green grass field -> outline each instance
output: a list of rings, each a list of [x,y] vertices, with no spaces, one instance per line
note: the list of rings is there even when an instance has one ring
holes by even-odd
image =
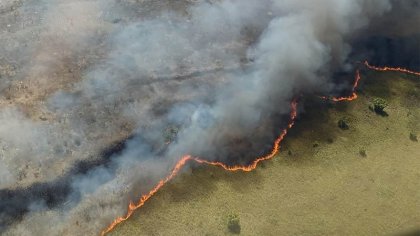
[[[160,191],[128,220],[113,231],[113,235],[231,235],[228,226],[228,215],[232,213],[239,215],[240,235],[393,235],[420,229],[420,142],[410,140],[410,133],[420,135],[420,82],[418,77],[412,77],[395,73],[381,73],[368,71],[363,74],[359,97],[356,101],[328,105],[321,101],[306,102],[305,112],[300,118],[283,143],[281,153],[274,159],[264,163],[251,173],[231,173],[216,167],[203,166],[192,169],[187,169]],[[386,110],[389,116],[380,116],[369,110],[369,103],[373,97],[382,97],[390,103]],[[349,130],[341,130],[336,123],[344,116],[348,121]],[[362,155],[360,151],[365,151],[366,155]]]

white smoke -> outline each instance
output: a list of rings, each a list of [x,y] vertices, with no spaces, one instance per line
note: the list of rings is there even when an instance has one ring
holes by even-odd
[[[0,22],[13,23],[5,33],[0,33],[0,42],[7,46],[14,39],[20,45],[3,48],[8,60],[0,60],[0,68],[17,68],[14,75],[3,73],[7,86],[1,86],[0,143],[5,151],[6,146],[15,148],[14,152],[3,152],[0,161],[0,189],[18,190],[37,182],[64,183],[66,192],[52,204],[37,197],[30,201],[22,219],[0,221],[0,230],[7,235],[77,235],[96,234],[115,218],[125,213],[128,201],[146,192],[161,178],[166,175],[180,157],[186,154],[200,155],[206,158],[241,163],[250,159],[233,155],[233,151],[242,155],[246,152],[256,154],[264,150],[275,138],[283,117],[289,113],[289,102],[296,94],[330,92],[333,72],[353,70],[349,56],[352,51],[351,43],[370,28],[370,23],[393,9],[391,2],[382,0],[267,0],[175,1],[72,1],[6,1],[0,5]],[[115,153],[87,170],[71,168],[80,161],[101,160],[101,152],[116,141],[129,138],[123,150]],[[24,177],[19,180],[19,168],[29,162],[37,163],[38,167],[20,171],[27,175],[37,169],[39,178]],[[0,204],[0,209],[11,209],[21,203],[9,199],[6,206]],[[15,61],[15,67],[7,67],[10,61]]]

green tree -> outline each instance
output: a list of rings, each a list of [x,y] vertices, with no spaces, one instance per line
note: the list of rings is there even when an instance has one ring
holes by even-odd
[[[388,105],[387,101],[383,100],[385,99],[379,98],[374,98],[373,101],[373,110],[377,113],[384,113],[384,110]]]

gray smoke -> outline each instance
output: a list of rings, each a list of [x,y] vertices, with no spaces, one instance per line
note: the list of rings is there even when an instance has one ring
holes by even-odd
[[[178,159],[186,153],[231,164],[246,164],[253,158],[270,150],[273,141],[287,122],[290,102],[295,95],[311,93],[329,93],[341,85],[332,82],[333,73],[354,71],[354,49],[351,44],[375,29],[383,33],[382,22],[418,8],[415,1],[402,2],[379,0],[289,0],[151,1],[76,0],[68,1],[2,0],[0,4],[0,79],[0,152],[0,232],[9,235],[95,235],[116,217],[125,214],[129,199],[135,200],[169,172]],[[400,34],[411,34],[407,29]]]

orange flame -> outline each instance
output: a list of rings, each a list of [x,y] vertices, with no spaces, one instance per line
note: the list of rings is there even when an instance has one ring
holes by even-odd
[[[173,169],[167,177],[159,181],[157,185],[151,190],[146,194],[141,196],[137,203],[130,202],[126,215],[117,218],[105,229],[101,232],[101,235],[104,235],[109,232],[113,229],[119,224],[127,220],[134,212],[136,210],[144,205],[146,201],[150,199],[153,195],[169,181],[175,177],[176,175],[188,161],[193,159],[189,156],[184,156],[178,161]]]
[[[412,71],[404,68],[396,67],[379,67],[373,66],[368,63],[368,61],[365,61],[364,63],[366,67],[372,70],[381,71],[389,71],[400,72],[409,74],[413,75],[420,76],[420,72]]]
[[[221,162],[214,162],[197,158],[194,158],[194,161],[201,164],[207,164],[209,165],[222,167],[224,169],[230,171],[240,171],[249,172],[255,169],[260,162],[271,159],[279,152],[280,148],[280,144],[288,132],[288,130],[292,128],[294,124],[294,122],[297,116],[297,104],[296,100],[291,101],[291,106],[290,121],[286,129],[283,130],[278,138],[275,140],[272,151],[268,155],[260,157],[256,159],[250,164],[246,166],[237,165],[235,166],[229,166]]]
[[[327,100],[331,100],[335,102],[348,101],[352,101],[356,99],[357,99],[358,96],[356,92],[355,91],[358,86],[360,79],[361,79],[360,72],[359,70],[356,70],[355,80],[352,87],[352,93],[350,96],[342,97],[331,97],[323,96],[320,98]]]
[[[246,166],[239,166],[241,165],[231,166],[225,165],[224,163],[218,162],[214,162],[195,157],[188,155],[183,156],[176,164],[168,176],[158,182],[158,184],[147,193],[141,196],[137,203],[131,202],[128,207],[127,213],[123,216],[117,218],[106,228],[101,232],[101,235],[105,235],[112,230],[119,224],[127,220],[134,212],[136,210],[143,206],[146,202],[148,200],[169,181],[174,178],[179,171],[185,166],[187,162],[192,161],[201,164],[205,164],[222,167],[224,169],[230,171],[243,171],[248,172],[254,170],[257,166],[259,162],[271,159],[277,154],[280,148],[280,144],[286,135],[289,129],[293,127],[295,119],[297,116],[297,101],[293,100],[291,103],[290,121],[286,129],[283,130],[279,137],[275,140],[274,145],[272,151],[268,155],[260,157],[256,159],[250,164]]]
[[[119,224],[127,220],[135,211],[141,207],[168,182],[175,177],[180,170],[190,161],[193,161],[200,164],[206,164],[214,166],[217,166],[229,171],[241,171],[248,172],[254,170],[260,162],[271,159],[277,154],[280,149],[280,144],[288,132],[293,126],[297,115],[297,101],[293,100],[291,103],[290,121],[286,129],[282,131],[279,137],[275,140],[272,151],[268,155],[257,158],[251,164],[244,166],[239,165],[233,166],[229,166],[221,162],[214,162],[195,157],[188,155],[183,156],[176,164],[168,176],[158,182],[158,184],[147,193],[141,196],[137,203],[131,202],[128,207],[127,213],[123,216],[117,218],[106,228],[101,233],[101,235],[105,235],[114,229]],[[351,101],[357,99],[357,94],[355,91],[361,78],[359,70],[357,69],[354,83],[352,87],[352,95],[345,97],[332,97],[323,96],[322,99],[330,99],[335,102],[346,101]],[[380,67],[371,66],[366,60],[364,64],[365,64],[367,68],[378,71],[395,71],[420,76],[420,72],[414,72],[404,68]]]

